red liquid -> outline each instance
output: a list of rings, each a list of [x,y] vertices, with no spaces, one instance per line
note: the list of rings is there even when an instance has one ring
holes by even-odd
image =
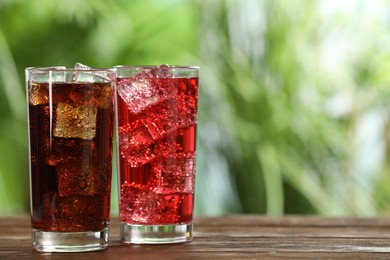
[[[150,90],[147,85],[142,85],[142,78],[136,76],[135,78],[122,78],[117,80],[118,131],[120,175],[120,221],[132,224],[149,224],[153,225],[187,223],[192,222],[195,177],[197,104],[198,92],[198,78],[146,78],[148,82],[154,89]]]
[[[30,135],[32,215],[32,227],[44,231],[71,232],[92,231],[99,231],[107,227],[110,219],[109,215],[112,161],[113,115],[113,94],[111,85],[102,83],[86,84],[65,84],[53,83],[50,91],[47,83],[29,84],[29,113]]]

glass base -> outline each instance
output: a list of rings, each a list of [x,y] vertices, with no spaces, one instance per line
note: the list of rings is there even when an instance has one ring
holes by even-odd
[[[52,232],[42,231],[34,229],[32,231],[32,240],[33,248],[38,251],[45,252],[81,252],[102,250],[108,247],[108,228],[101,231],[77,232]]]
[[[142,244],[163,244],[176,243],[191,242],[192,238],[193,223],[186,224],[168,225],[138,225],[121,222],[120,226],[121,234],[121,241],[125,243]]]

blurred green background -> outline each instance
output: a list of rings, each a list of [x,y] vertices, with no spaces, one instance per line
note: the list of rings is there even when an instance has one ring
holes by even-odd
[[[57,0],[0,0],[0,215],[23,214],[29,212],[28,148],[24,72],[25,67],[62,65],[71,66],[77,61],[94,67],[110,67],[114,65],[157,65],[161,64],[196,65],[201,67],[201,77],[198,130],[198,152],[196,190],[196,215],[215,215],[235,213],[347,215],[367,216],[390,213],[390,105],[390,1],[284,0],[131,0]],[[112,213],[117,216],[116,168],[114,169]]]

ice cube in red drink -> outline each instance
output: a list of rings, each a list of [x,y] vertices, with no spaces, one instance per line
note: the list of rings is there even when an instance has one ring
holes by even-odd
[[[144,72],[142,72],[131,78],[118,79],[117,86],[119,95],[126,104],[128,109],[132,113],[139,113],[147,107],[162,101],[173,95],[177,90],[176,86],[172,82],[165,79],[159,79],[153,78],[152,74]]]
[[[146,127],[142,122],[137,121],[127,125],[123,126],[119,128],[118,136],[120,149],[120,153],[121,157],[125,159],[131,166],[136,167],[145,164],[156,156],[156,146],[153,142],[153,140],[148,131]]]
[[[125,159],[130,166],[134,167],[138,167],[163,154],[169,154],[177,150],[177,145],[174,143],[172,141],[173,136],[166,136],[158,141],[154,141],[148,130],[147,126],[141,121],[136,121],[132,123],[123,127],[119,127],[119,131],[118,136],[120,148],[120,153],[121,157]]]
[[[196,102],[194,98],[189,97],[185,97],[181,95],[174,99],[170,99],[166,100],[154,105],[143,111],[140,116],[144,121],[150,133],[154,140],[157,140],[176,130],[190,126],[196,124],[197,120],[196,111]]]
[[[160,224],[183,223],[190,221],[192,217],[192,207],[193,193],[178,193],[162,194],[143,189],[135,188],[130,185],[123,185],[121,189],[120,208],[121,220],[128,223],[141,224]]]
[[[157,176],[159,176],[158,186],[154,187],[154,191],[162,194],[166,194],[178,192],[187,193],[194,193],[195,169],[195,154],[193,153],[188,155],[176,157],[161,157],[152,161],[151,164],[151,171]]]

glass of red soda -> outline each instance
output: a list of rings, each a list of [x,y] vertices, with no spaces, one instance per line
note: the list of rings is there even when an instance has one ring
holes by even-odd
[[[194,200],[196,156],[196,138],[199,67],[191,67],[162,65],[160,66],[116,66],[117,84],[116,102],[117,106],[117,130],[119,177],[119,200],[121,235],[121,240],[126,243],[145,244],[154,244],[187,242],[192,240],[192,224]]]
[[[63,67],[26,68],[26,83],[28,111],[29,137],[31,214],[32,228],[32,243],[35,250],[46,252],[72,252],[102,250],[108,246],[108,240],[112,163],[112,155],[114,115],[115,71],[111,69],[92,69],[78,63],[75,68],[71,69]]]

